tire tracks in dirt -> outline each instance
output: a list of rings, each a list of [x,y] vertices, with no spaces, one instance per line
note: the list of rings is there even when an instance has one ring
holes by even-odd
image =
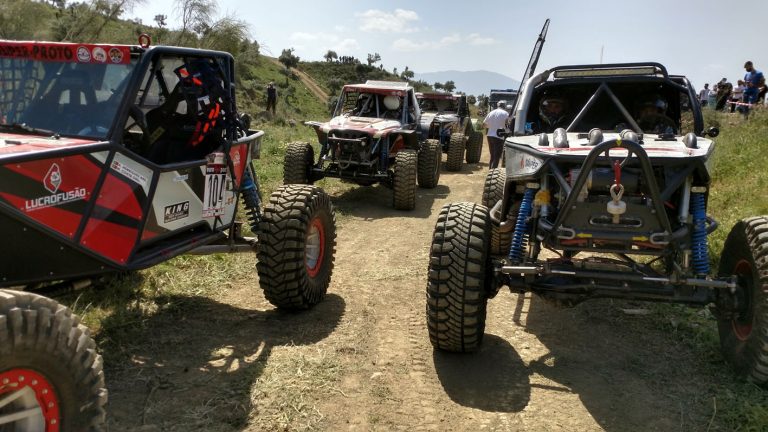
[[[327,103],[329,99],[329,95],[307,74],[295,68],[290,68],[290,70],[296,74],[309,91],[315,95],[319,99],[324,103]],[[265,57],[275,64],[282,67],[284,66],[279,60],[271,57]]]

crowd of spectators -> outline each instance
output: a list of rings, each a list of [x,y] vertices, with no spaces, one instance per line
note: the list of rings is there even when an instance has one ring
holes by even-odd
[[[766,93],[768,90],[763,73],[755,68],[752,61],[748,61],[743,65],[746,72],[743,79],[736,80],[736,87],[724,77],[710,89],[709,83],[705,84],[703,89],[699,93],[698,97],[702,106],[709,106],[717,110],[729,112],[733,113],[738,111],[748,117],[750,109],[756,106],[768,105],[766,102]]]

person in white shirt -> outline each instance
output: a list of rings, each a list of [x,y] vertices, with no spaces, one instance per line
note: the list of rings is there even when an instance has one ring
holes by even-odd
[[[487,129],[487,139],[489,148],[490,158],[489,169],[497,168],[501,159],[503,150],[504,139],[497,136],[497,130],[502,129],[506,129],[506,124],[509,114],[506,110],[504,100],[497,103],[497,108],[487,114],[483,122],[483,126]]]
[[[700,91],[699,96],[700,103],[702,107],[706,107],[708,102],[709,97],[711,90],[709,89],[709,85],[707,82],[704,86],[704,88]]]
[[[745,88],[745,82],[742,80],[737,80],[737,86],[733,90],[731,94],[730,103],[731,101],[730,108],[730,112],[734,113],[737,108],[741,113],[742,109],[738,108],[736,103],[732,102],[743,102],[743,96]]]

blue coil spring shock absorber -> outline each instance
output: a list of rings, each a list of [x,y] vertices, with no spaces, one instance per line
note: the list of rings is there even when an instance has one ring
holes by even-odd
[[[529,188],[525,190],[522,201],[520,205],[514,230],[508,257],[513,263],[519,263],[523,261],[523,257],[527,247],[529,234],[529,226],[528,219],[531,215],[535,190]]]
[[[243,177],[241,183],[241,192],[243,200],[245,204],[247,218],[252,230],[254,233],[258,232],[258,226],[261,219],[261,201],[256,181],[256,179],[252,176],[250,167],[247,167],[244,171]]]
[[[699,192],[697,193],[691,193],[691,206],[693,227],[692,238],[692,267],[696,274],[708,274],[710,270],[707,236],[707,226],[705,208],[705,198],[704,193]]]

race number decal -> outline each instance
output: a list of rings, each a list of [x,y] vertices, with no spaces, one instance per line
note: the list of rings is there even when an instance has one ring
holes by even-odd
[[[223,166],[215,166],[208,165],[206,167],[204,191],[202,217],[207,218],[224,215],[224,194],[226,186],[227,167]]]

